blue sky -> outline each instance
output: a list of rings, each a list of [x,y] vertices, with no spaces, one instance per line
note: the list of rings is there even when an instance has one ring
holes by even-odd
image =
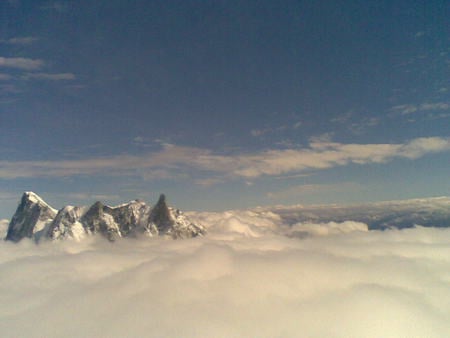
[[[405,198],[450,195],[450,42],[448,1],[233,1],[67,1],[7,0],[0,3],[0,218],[10,218],[23,191],[32,189],[56,207],[69,203],[83,205],[99,199],[114,204],[137,198],[155,202],[160,192],[166,192],[169,202],[183,209],[214,210],[275,204],[348,203]]]

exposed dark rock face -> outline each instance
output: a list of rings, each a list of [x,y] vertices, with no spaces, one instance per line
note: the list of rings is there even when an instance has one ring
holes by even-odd
[[[9,225],[6,238],[4,239],[16,242],[19,241],[23,238],[34,238],[38,240],[46,230],[46,229],[56,215],[56,211],[53,209],[38,196],[31,192],[25,192],[22,197],[21,201]]]
[[[81,219],[81,222],[84,226],[87,232],[93,234],[99,233],[106,237],[108,240],[113,241],[122,236],[119,225],[115,222],[114,218],[111,214],[112,212],[112,208],[104,205],[98,201],[92,205],[86,213]]]
[[[114,220],[119,226],[120,231],[123,237],[131,236],[135,237],[146,232],[146,225],[145,218],[149,213],[151,208],[147,206],[144,202],[138,200],[134,200],[129,203],[118,206],[113,208],[109,207],[104,208],[104,211],[112,216]]]
[[[206,230],[202,227],[193,223],[178,209],[169,208],[166,203],[165,195],[161,194],[159,199],[152,211],[149,217],[149,226],[154,226],[158,231],[159,235],[167,236],[175,239],[196,237],[197,236],[206,234]]]
[[[159,233],[162,234],[166,233],[174,224],[174,220],[171,216],[169,209],[167,206],[164,194],[161,194],[159,199],[157,203],[152,210],[149,219],[149,223],[155,224],[157,228]]]
[[[6,240],[17,241],[23,238],[33,238],[37,241],[42,238],[46,238],[55,240],[71,238],[79,240],[89,235],[100,234],[111,241],[124,237],[135,237],[144,236],[151,237],[159,235],[174,238],[188,238],[206,234],[206,229],[191,222],[179,211],[168,207],[164,195],[161,195],[154,208],[147,206],[144,202],[136,200],[114,207],[107,206],[100,202],[96,202],[88,209],[80,207],[67,206],[61,209],[58,213],[44,202],[40,197],[33,193],[25,193],[19,206],[9,226]]]

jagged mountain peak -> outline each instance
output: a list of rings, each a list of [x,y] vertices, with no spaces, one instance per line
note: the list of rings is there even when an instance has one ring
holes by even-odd
[[[161,194],[157,203],[153,208],[149,206],[143,201],[138,199],[116,206],[108,206],[99,201],[88,207],[65,206],[59,211],[52,208],[36,193],[30,191],[24,193],[16,212],[8,228],[7,240],[18,241],[25,237],[33,238],[37,241],[42,238],[57,239],[73,238],[79,240],[89,235],[100,234],[112,241],[122,237],[135,237],[143,235],[151,237],[159,235],[175,238],[185,238],[198,236],[206,233],[204,228],[193,223],[177,209],[171,208],[167,206],[165,194]]]
[[[163,194],[160,194],[160,196],[156,205],[161,205],[166,204],[166,198],[165,194],[161,193]]]
[[[48,207],[56,211],[56,210],[50,207],[48,203],[47,203],[37,194],[31,191],[27,191],[23,193],[22,198],[22,203],[28,203],[37,204]]]
[[[33,238],[37,240],[43,235],[45,235],[47,228],[56,216],[57,211],[51,207],[40,197],[35,193],[27,190],[22,196],[21,201],[9,225],[7,233],[6,240],[18,241],[25,237],[29,238]]]
[[[157,203],[152,210],[149,218],[149,222],[155,224],[159,232],[165,232],[174,224],[174,220],[172,216],[166,203],[166,199],[164,194],[161,194]]]
[[[129,202],[113,206],[106,205],[111,209],[116,209],[126,207],[131,207],[135,206],[146,205],[146,204],[143,200],[139,199],[135,199],[130,201]]]

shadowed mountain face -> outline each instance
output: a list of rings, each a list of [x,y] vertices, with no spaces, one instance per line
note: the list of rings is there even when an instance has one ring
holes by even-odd
[[[8,228],[6,239],[12,241],[16,242],[23,238],[32,238],[39,239],[47,229],[46,229],[56,215],[56,210],[53,209],[38,196],[31,192],[25,192],[18,207],[16,212],[11,221]]]
[[[161,195],[156,205],[152,208],[141,201],[137,200],[115,207],[111,207],[99,202],[94,203],[90,208],[67,206],[57,212],[34,193],[25,193],[9,225],[6,239],[17,242],[23,238],[32,238],[38,241],[42,238],[55,239],[64,239],[71,238],[79,240],[89,235],[99,234],[112,241],[122,237],[135,237],[142,236],[151,237],[160,235],[170,237],[175,239],[195,237],[206,233],[204,228],[191,222],[181,211],[173,209],[167,206],[165,196]]]
[[[157,228],[160,233],[166,233],[168,229],[169,229],[173,226],[174,222],[172,218],[168,207],[165,200],[165,195],[161,194],[159,199],[157,203],[154,207],[149,217],[149,221],[156,225]]]

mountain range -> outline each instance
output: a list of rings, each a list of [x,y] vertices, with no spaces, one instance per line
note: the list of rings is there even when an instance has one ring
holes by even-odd
[[[25,192],[22,197],[17,209],[9,224],[5,240],[17,242],[24,238],[30,238],[38,242],[45,239],[57,240],[70,238],[80,240],[90,235],[100,234],[111,242],[123,237],[149,237],[162,236],[175,239],[201,236],[206,233],[205,228],[192,222],[179,210],[167,206],[165,195],[161,194],[157,203],[152,207],[140,200],[136,200],[113,207],[106,205],[99,201],[88,207],[66,206],[59,210],[53,208],[34,192]]]
[[[272,212],[280,216],[284,224],[290,225],[307,222],[312,223],[343,222],[350,220],[367,224],[369,230],[382,230],[392,228],[400,229],[413,227],[417,225],[428,227],[450,227],[450,197],[443,196],[439,197],[406,200],[377,202],[352,205],[319,205],[305,206],[301,205],[287,206],[274,206],[265,208],[262,210]]]

